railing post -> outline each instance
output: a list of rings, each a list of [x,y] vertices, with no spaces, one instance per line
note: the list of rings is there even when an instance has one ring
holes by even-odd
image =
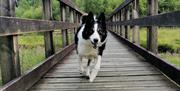
[[[69,13],[70,11],[70,23],[74,23],[74,14],[72,9],[70,9]],[[71,32],[70,30],[71,34],[74,34],[71,36],[72,42],[74,39],[74,35],[75,27],[74,30],[73,28]]]
[[[121,9],[121,21],[125,21],[125,17],[123,16],[125,16],[124,9]],[[126,38],[125,37],[125,26],[123,25],[122,24],[121,29],[122,37]]]
[[[73,13],[73,22],[76,23],[77,23],[76,18],[76,11],[72,11]],[[77,28],[74,28],[74,35],[75,35]]]
[[[125,20],[129,20],[130,18],[129,6],[126,6],[125,11]],[[129,38],[130,36],[129,37],[130,26],[126,25],[125,28],[125,38],[127,39],[131,39]]]
[[[138,44],[139,46],[140,42],[140,37],[139,26],[133,26],[132,37],[132,42]],[[134,0],[133,4],[132,15],[133,20],[134,19],[139,18],[139,0]]]
[[[118,25],[116,25],[116,32],[118,35]],[[116,16],[116,23],[118,20],[118,15],[116,13],[115,18]]]
[[[0,37],[0,58],[1,70],[2,80],[2,84],[5,84],[17,77],[21,75],[20,65],[18,44],[18,40],[16,35],[14,35],[12,36]],[[14,17],[15,15],[15,1],[13,0],[4,0],[0,2],[0,16],[5,16]],[[4,29],[3,31],[5,31]]]
[[[48,32],[45,32],[44,35],[45,49],[45,54],[46,58],[52,55],[53,54],[54,54],[53,38],[53,34],[52,31]],[[46,20],[51,20],[52,18],[52,13],[51,0],[42,0],[43,4],[43,18]]]
[[[122,26],[120,24],[120,36],[122,36]],[[119,14],[120,18],[120,21],[122,21],[122,13],[120,9],[120,16]]]
[[[66,47],[68,44],[68,34],[67,29],[63,30],[62,31],[62,43],[63,47]],[[61,21],[66,22],[67,18],[66,20],[66,9],[64,4],[62,2],[61,4],[61,0],[60,2],[61,16]]]
[[[115,16],[113,15],[112,17],[112,21],[115,22]],[[113,27],[113,32],[115,32],[115,25],[111,26]]]
[[[118,21],[122,20],[120,18],[120,13],[121,12],[117,13],[118,19]],[[118,35],[120,35],[120,25],[118,25]]]
[[[157,27],[155,26],[149,26],[147,32],[147,49],[152,52],[156,54],[157,54],[158,50],[157,37]],[[149,16],[158,14],[158,0],[147,0],[148,4],[148,14]]]

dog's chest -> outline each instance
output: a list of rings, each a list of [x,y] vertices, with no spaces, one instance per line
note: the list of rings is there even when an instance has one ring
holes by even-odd
[[[81,44],[83,43],[78,43],[78,47],[77,48],[79,56],[84,57],[90,58],[94,57],[92,58],[97,57],[98,53],[98,49],[94,49],[91,44],[87,43],[83,44],[85,43]]]

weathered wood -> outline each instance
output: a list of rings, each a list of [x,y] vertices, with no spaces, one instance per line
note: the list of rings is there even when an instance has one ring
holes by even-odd
[[[61,30],[62,36],[62,43],[63,47],[65,47],[69,44],[68,43],[67,39],[68,41],[67,37],[68,39],[67,35],[68,37],[67,33],[67,29],[64,30],[64,29]],[[64,4],[60,2],[61,18],[61,21],[65,21],[63,22],[67,21],[66,16],[66,11],[67,7],[66,9],[65,5],[62,5]]]
[[[125,21],[125,13],[123,9],[121,11],[121,21]],[[125,26],[123,25],[122,24],[121,29],[122,35],[120,36],[125,37]]]
[[[130,27],[131,26],[127,25],[125,27],[125,37],[126,39],[130,39]],[[129,7],[128,5],[125,9],[125,20],[129,20],[130,18],[130,14]]]
[[[5,37],[0,37],[0,51],[1,49],[0,56],[1,71],[2,79],[2,83],[5,84],[12,80],[13,79],[19,76],[20,76],[21,72],[20,67],[19,52],[18,47],[18,43],[17,36],[7,36]],[[7,16],[11,17],[15,16],[15,2],[12,0],[4,0],[6,1],[1,1],[0,4],[0,16]],[[1,31],[5,31],[5,29],[0,29]],[[3,24],[1,23],[0,23],[1,26]]]
[[[134,57],[125,59],[120,57],[116,58],[109,58],[108,55],[111,56],[111,54],[117,54],[113,52],[117,49],[113,47],[110,45],[117,46],[118,46],[118,41],[110,34],[109,34],[106,48],[108,49],[112,49],[113,51],[104,50],[104,54],[102,60],[101,68],[96,78],[93,83],[91,83],[80,74],[79,75],[78,64],[78,59],[74,59],[74,56],[78,56],[76,55],[74,50],[73,52],[70,56],[66,57],[63,62],[61,62],[58,64],[45,75],[40,81],[40,82],[33,86],[31,90],[29,91],[49,91],[47,90],[54,91],[64,91],[64,90],[85,91],[89,90],[90,91],[143,91],[149,91],[153,90],[158,91],[171,91],[176,90],[179,88],[177,86],[172,83],[155,68],[151,65],[149,65],[147,61],[142,58],[139,58],[135,53],[131,52],[125,55],[135,55]],[[122,46],[125,44],[119,43],[119,46],[123,47],[124,50],[128,47]],[[120,50],[118,54],[122,54],[125,52]],[[112,45],[116,43],[115,42],[117,43],[116,45]],[[129,50],[127,51],[131,50],[133,49],[127,49]],[[85,63],[84,60],[83,63]],[[132,61],[135,60],[137,61]]]
[[[20,91],[26,91],[34,85],[44,74],[56,64],[60,61],[66,56],[75,48],[74,44],[70,45],[53,55],[51,56],[42,63],[38,65],[30,71],[29,72],[14,80],[10,82],[4,86],[2,87],[1,91],[15,91],[13,90]]]
[[[59,0],[60,2],[69,7],[77,12],[82,15],[83,14],[85,13],[81,11],[79,11],[81,10],[77,7],[75,5],[71,0]]]
[[[71,23],[75,23],[74,18],[74,11],[72,10],[70,10],[70,21]],[[71,40],[72,42],[74,39],[75,34],[75,30],[77,28],[74,28],[73,30],[72,28],[71,35],[72,33]]]
[[[156,54],[158,53],[158,49],[157,38],[157,27],[155,26],[149,26],[147,32],[147,49],[152,52]],[[148,4],[148,15],[154,15],[158,14],[158,0],[147,0]]]
[[[1,29],[0,34],[0,36],[3,36],[14,35],[27,33],[40,32],[45,32],[54,30],[59,29],[69,29],[77,27],[79,24],[70,23],[66,22],[54,21],[41,20],[25,19],[14,18],[10,17],[6,17],[0,16],[0,31]]]
[[[121,10],[135,0],[125,0],[119,7],[115,9],[116,10],[112,12],[109,18],[111,18],[111,17],[115,15],[113,14],[115,14],[121,11]]]
[[[140,35],[139,26],[133,26],[132,35],[132,42],[138,44],[139,46],[140,42]],[[139,8],[140,10],[139,5],[139,0],[134,0],[133,4],[132,15],[133,20],[134,19],[139,18]]]
[[[170,27],[175,26],[180,26],[180,19],[176,17],[180,17],[180,11],[175,11],[173,12],[160,14],[158,15],[148,16],[141,18],[129,20],[128,21],[114,22],[106,23],[109,25],[128,25],[132,26],[136,25],[141,26],[172,26]]]
[[[112,32],[119,40],[124,42],[125,43],[134,50],[142,56],[150,63],[157,67],[157,68],[161,70],[161,72],[162,72],[171,79],[175,82],[180,85],[180,69],[176,67],[171,64],[170,64],[165,60],[159,57],[151,52],[150,52],[143,48],[137,45],[132,43],[126,39],[122,38],[124,37],[119,36]]]
[[[45,32],[44,35],[45,49],[45,57],[47,58],[53,54],[54,54],[55,49],[54,51],[53,40],[53,35],[52,31],[48,32]],[[51,0],[42,0],[43,4],[43,11],[44,19],[47,20],[51,20],[52,18],[52,11]]]

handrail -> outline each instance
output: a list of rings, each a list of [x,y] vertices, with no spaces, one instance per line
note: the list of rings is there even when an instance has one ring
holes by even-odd
[[[136,26],[134,25],[143,26],[180,26],[180,18],[176,18],[179,17],[180,17],[180,11],[174,11],[176,12],[166,13],[160,14],[151,16],[147,16],[142,18],[133,19],[124,21],[116,21],[108,24],[111,25],[125,25]]]
[[[38,32],[42,32],[53,31],[57,29],[71,29],[76,28],[78,27],[78,23],[73,23],[58,21],[41,20],[31,19],[24,19],[13,17],[8,17],[0,16],[0,31],[1,29],[0,34],[0,36],[18,35],[20,34],[29,33]]]
[[[122,9],[134,1],[135,0],[125,0],[125,2],[124,2],[121,4],[120,4],[118,8],[117,8],[110,14],[109,19],[112,18],[113,15],[116,14]]]
[[[107,24],[108,30],[117,36],[120,40],[125,42],[126,44],[132,48],[138,53],[144,57],[145,59],[158,68],[166,75],[175,82],[180,85],[180,68],[170,64],[163,59],[159,57],[156,55],[157,51],[157,26],[180,26],[180,11],[170,12],[168,13],[158,14],[158,0],[147,0],[148,4],[147,3],[148,11],[148,16],[141,18],[139,18],[139,0],[127,0],[124,2],[112,13],[107,21]],[[139,26],[143,26],[147,27],[147,49],[140,47],[140,37]],[[132,28],[132,41],[130,41],[130,28]],[[131,18],[130,16],[131,13]]]
[[[59,0],[59,1],[73,9],[77,11],[79,12],[77,13],[83,14],[81,15],[86,14],[82,11],[80,11],[80,9],[76,6],[75,5],[71,0]]]

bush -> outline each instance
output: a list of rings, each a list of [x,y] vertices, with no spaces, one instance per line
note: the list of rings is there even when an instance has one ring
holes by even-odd
[[[165,44],[160,44],[158,47],[158,52],[161,53],[166,53],[167,52],[174,53],[174,50],[171,45]]]

